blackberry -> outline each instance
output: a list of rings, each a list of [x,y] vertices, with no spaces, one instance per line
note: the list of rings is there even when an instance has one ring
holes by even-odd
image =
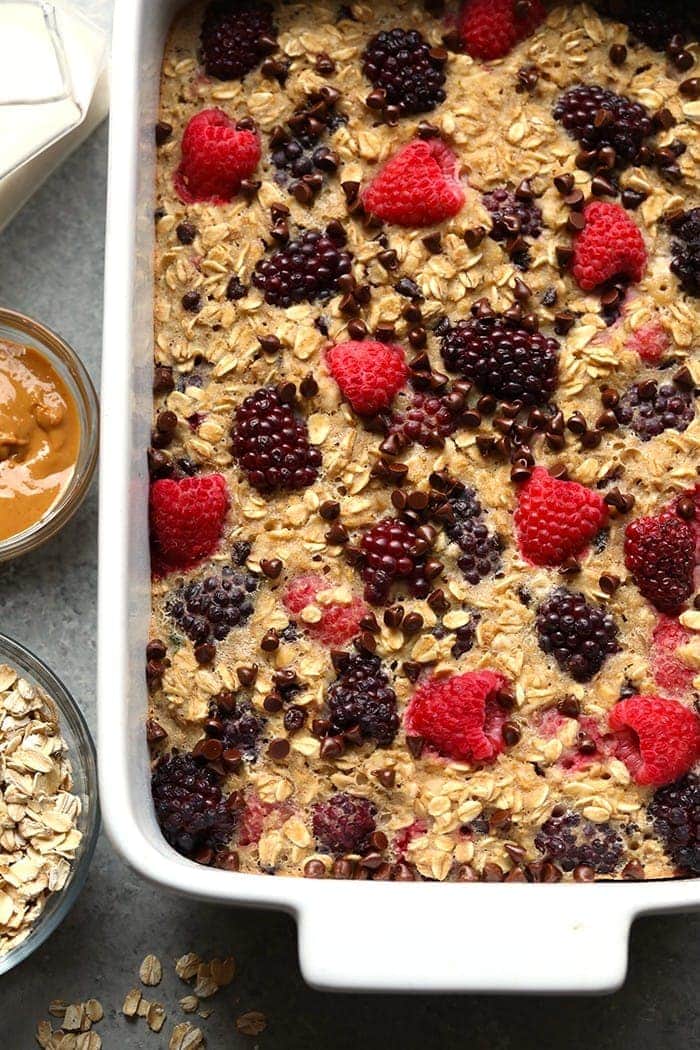
[[[219,695],[210,706],[209,719],[206,725],[207,734],[221,741],[224,751],[231,749],[238,750],[248,761],[254,761],[258,753],[258,744],[263,731],[264,723],[251,708],[249,704],[239,702],[233,693],[226,692]]]
[[[232,629],[246,623],[253,611],[252,596],[257,587],[256,577],[226,565],[219,575],[208,576],[202,580],[190,582],[176,592],[172,600],[166,607],[170,616],[195,644],[224,640]]]
[[[394,424],[391,432],[399,437],[402,443],[407,445],[416,442],[426,448],[440,448],[444,446],[446,438],[454,432],[457,426],[458,418],[449,397],[430,394],[416,393],[410,406],[403,415],[398,418]]]
[[[698,31],[698,15],[691,27],[693,16],[685,0],[659,0],[653,3],[648,0],[641,3],[637,0],[599,0],[595,5],[603,13],[627,25],[635,39],[660,52],[665,51],[674,35],[685,39],[688,32]]]
[[[493,218],[493,224],[489,237],[498,242],[507,241],[518,236],[538,238],[542,230],[542,213],[539,207],[530,200],[519,200],[514,193],[503,187],[486,194],[482,198],[482,202]]]
[[[337,291],[341,277],[351,274],[353,256],[347,251],[343,250],[336,240],[318,230],[307,230],[299,237],[257,263],[252,280],[254,285],[262,291],[268,304],[286,308],[298,302],[329,298]]]
[[[444,90],[446,53],[432,48],[418,31],[396,28],[377,34],[370,40],[363,54],[363,72],[376,89],[381,89],[385,94],[384,105],[397,107],[401,114],[416,114],[428,112],[446,100],[446,95]]]
[[[462,553],[458,559],[458,565],[468,582],[475,585],[482,579],[500,570],[502,545],[498,536],[489,531],[483,519],[483,509],[474,489],[458,483],[452,490],[448,498],[453,517],[445,526],[445,532],[450,539],[456,542]]]
[[[260,388],[246,398],[238,408],[232,432],[232,449],[234,457],[245,473],[250,484],[260,492],[266,493],[278,490],[290,491],[307,487],[315,481],[322,461],[321,452],[309,444],[307,423],[295,414],[290,404],[283,401],[276,388]]]
[[[671,221],[670,226],[677,239],[672,242],[672,260],[670,268],[672,273],[678,278],[682,289],[689,294],[695,296],[700,296],[700,206],[683,213]]]
[[[276,31],[270,5],[256,0],[213,0],[205,10],[201,30],[201,58],[207,74],[221,80],[240,79],[253,69],[273,50]]]
[[[582,821],[580,815],[570,811],[560,812],[557,806],[535,836],[535,846],[545,859],[556,864],[565,872],[570,872],[580,865],[591,867],[597,874],[612,874],[618,867],[623,857],[624,847],[622,837],[609,823],[597,824]]]
[[[509,402],[519,401],[527,406],[542,405],[550,399],[556,389],[559,344],[557,340],[523,328],[518,321],[494,313],[444,325],[441,330],[441,356],[448,370],[459,373],[478,387],[480,391]]]
[[[684,36],[687,25],[687,12],[685,17],[679,12],[676,5],[672,3],[662,4],[646,4],[638,5],[635,0],[634,4],[628,3],[629,10],[623,19],[636,39],[644,43],[653,50],[661,52],[666,50],[669,43],[674,36]]]
[[[334,131],[343,124],[347,123],[347,117],[334,111],[340,95],[335,89],[325,86],[319,91],[309,95],[304,106],[296,111],[288,121],[289,135],[279,128],[273,132],[273,151],[270,158],[277,171],[288,171],[297,179],[311,174],[315,171],[326,172],[338,170],[339,158],[326,147],[317,145],[325,133]]]
[[[582,594],[558,589],[539,607],[536,623],[540,648],[547,654],[553,655],[559,667],[580,682],[588,681],[599,671],[608,655],[619,650],[617,642],[618,630],[613,617],[601,608],[588,604]]]
[[[554,107],[553,114],[562,124],[571,137],[580,143],[585,150],[594,152],[604,147],[613,147],[618,160],[634,162],[645,140],[653,131],[652,120],[644,106],[598,85],[579,85],[564,93]],[[600,119],[601,111],[610,115]]]
[[[648,808],[648,813],[656,833],[663,842],[670,857],[684,872],[693,875],[700,875],[700,776],[695,773],[689,773],[678,781],[660,788],[656,791]]]
[[[398,580],[405,580],[410,594],[418,598],[427,597],[431,589],[431,584],[426,572],[426,555],[429,545],[413,528],[397,518],[386,518],[367,530],[360,541],[360,553],[363,559],[362,577],[365,584],[364,593],[365,600],[372,604],[383,605],[389,600],[392,584]]]
[[[152,794],[157,820],[164,836],[171,846],[186,857],[193,857],[202,850],[223,848],[231,837],[237,825],[237,815],[232,796],[224,799],[218,774],[210,768],[200,765],[190,753],[183,753],[161,758],[152,772]]]
[[[369,849],[371,836],[375,830],[375,807],[369,800],[338,791],[325,801],[316,803],[313,807],[312,823],[313,831],[320,847],[335,853],[364,853]]]
[[[334,682],[329,686],[327,699],[330,715],[330,735],[339,735],[353,727],[359,726],[364,739],[374,740],[379,746],[388,747],[393,741],[399,726],[396,695],[378,657],[372,654],[362,653],[349,656]]]
[[[692,391],[680,388],[669,381],[658,386],[653,382],[634,383],[622,397],[614,410],[618,422],[631,428],[644,443],[668,429],[673,429],[680,432],[685,431],[694,418],[695,409]]]

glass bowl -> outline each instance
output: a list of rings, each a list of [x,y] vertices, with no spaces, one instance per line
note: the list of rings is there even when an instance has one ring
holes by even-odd
[[[61,734],[66,744],[72,767],[73,793],[81,799],[82,808],[76,824],[84,836],[77,850],[65,887],[47,897],[44,909],[26,939],[6,953],[0,956],[0,974],[7,972],[28,957],[47,939],[66,917],[83,888],[94,852],[100,824],[95,747],[86,722],[78,706],[64,685],[42,661],[18,643],[0,633],[0,661],[17,670],[23,678],[44,690],[56,706],[59,716]]]
[[[90,377],[76,352],[62,339],[48,328],[20,313],[0,308],[0,339],[30,346],[45,356],[63,380],[72,395],[78,411],[81,431],[79,450],[73,476],[60,497],[41,519],[25,530],[0,542],[0,562],[11,559],[35,549],[57,533],[69,521],[84,499],[96,466],[98,449],[99,415],[98,399]]]

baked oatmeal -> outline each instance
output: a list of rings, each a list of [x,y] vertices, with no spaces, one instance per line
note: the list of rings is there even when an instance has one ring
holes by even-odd
[[[700,84],[696,27],[671,5],[542,3],[538,0],[467,0],[459,10],[439,2],[265,4],[216,0],[188,7],[176,20],[165,50],[157,141],[154,421],[150,452],[153,615],[147,658],[153,802],[165,839],[184,856],[233,871],[359,879],[529,881],[666,878],[699,874],[700,602],[695,590],[700,517],[696,396],[700,382]]]

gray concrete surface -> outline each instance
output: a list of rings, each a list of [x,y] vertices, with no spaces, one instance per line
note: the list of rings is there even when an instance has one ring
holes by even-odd
[[[700,917],[681,915],[641,920],[632,934],[630,975],[625,989],[613,997],[588,1000],[480,997],[355,997],[317,993],[304,986],[298,971],[294,925],[287,917],[244,910],[225,911],[165,896],[131,875],[103,838],[85,891],[64,925],[35,956],[0,980],[0,1050],[31,1050],[35,1026],[52,998],[100,997],[107,1013],[99,1028],[107,1050],[166,1049],[172,1022],[184,1019],[176,1004],[184,989],[173,973],[172,959],[189,950],[206,955],[234,953],[240,973],[232,986],[213,1000],[214,1014],[202,1024],[211,1050],[260,1046],[261,1050],[349,1050],[356,1047],[449,1048],[467,1045],[472,1050],[532,1050],[536,1048],[682,1050],[700,1045],[696,990],[700,967]],[[102,129],[58,172],[0,238],[0,304],[25,311],[60,331],[82,353],[95,379],[99,379],[106,149],[106,131]],[[33,556],[0,569],[0,628],[34,649],[65,679],[94,725],[96,554],[96,502],[94,493],[65,533]],[[166,964],[166,976],[157,996],[168,1006],[168,1022],[160,1036],[149,1033],[143,1021],[128,1023],[119,1012],[125,992],[136,984],[139,962],[147,952],[156,952]],[[236,1032],[234,1018],[249,1008],[265,1011],[270,1027],[255,1041]],[[523,972],[527,971],[527,945],[512,943],[493,915],[493,932],[506,952],[522,952]],[[338,916],[338,951],[342,951],[343,921],[362,922],[362,916]],[[464,943],[464,952],[478,952],[479,944]]]

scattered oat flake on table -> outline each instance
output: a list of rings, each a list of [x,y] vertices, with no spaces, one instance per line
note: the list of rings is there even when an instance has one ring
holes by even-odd
[[[47,1047],[51,1038],[53,1031],[51,1024],[48,1020],[42,1020],[37,1023],[36,1032],[36,1040],[40,1047],[45,1048]]]
[[[175,1026],[171,1035],[167,1050],[197,1050],[206,1046],[204,1035],[199,1028],[195,1028],[188,1022],[184,1022]]]
[[[209,998],[216,994],[218,990],[218,986],[211,974],[211,967],[209,963],[202,963],[198,969],[194,990],[195,994],[200,998]]]
[[[177,975],[183,980],[188,981],[195,977],[202,962],[201,958],[195,953],[186,953],[177,960],[175,966]]]
[[[122,1009],[123,1014],[128,1017],[135,1017],[137,1014],[139,1005],[142,997],[141,992],[137,989],[132,989],[127,994],[124,1001]]]
[[[75,1050],[101,1050],[102,1046],[102,1040],[100,1035],[94,1032],[85,1032],[87,1033],[82,1033],[77,1036]]]
[[[199,1001],[196,995],[187,995],[179,1000],[179,1004],[185,1013],[195,1013],[199,1005]]]
[[[256,1011],[250,1011],[239,1016],[235,1022],[237,1030],[243,1034],[253,1036],[261,1034],[267,1028],[267,1018],[262,1012]]]
[[[146,1017],[147,1023],[150,1029],[155,1032],[160,1032],[166,1020],[166,1012],[163,1004],[156,1002],[152,1002],[149,1006]]]
[[[92,998],[85,1001],[85,1012],[92,1023],[96,1023],[102,1020],[104,1016],[104,1011],[101,1003],[96,999]]]
[[[213,959],[210,964],[210,970],[212,978],[220,988],[228,986],[232,981],[235,975],[235,959],[232,957],[227,957],[223,959]]]
[[[149,954],[142,961],[139,971],[139,976],[142,983],[147,986],[152,987],[157,986],[162,981],[162,964],[156,955]]]

